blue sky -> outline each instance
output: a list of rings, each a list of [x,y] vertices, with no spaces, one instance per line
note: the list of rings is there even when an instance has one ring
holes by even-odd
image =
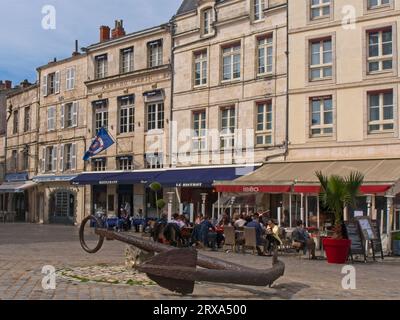
[[[100,25],[107,25],[113,28],[115,19],[123,19],[125,29],[127,33],[158,25],[168,21],[177,10],[183,0],[11,0],[0,0],[0,80],[12,80],[15,85],[26,79],[32,82],[36,81],[36,67],[46,64],[55,58],[61,59],[70,56],[74,50],[75,40],[79,40],[79,48],[98,42]],[[42,25],[42,8],[47,5],[53,5],[56,10],[56,30],[43,30]]]

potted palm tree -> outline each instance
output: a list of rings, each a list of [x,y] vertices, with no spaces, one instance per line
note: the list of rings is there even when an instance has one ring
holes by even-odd
[[[322,241],[327,255],[328,263],[335,263],[342,264],[346,262],[348,257],[349,251],[351,244],[351,240],[348,239],[343,217],[345,208],[351,207],[355,207],[357,198],[360,194],[360,188],[364,180],[364,176],[359,172],[351,172],[347,177],[343,177],[336,175],[326,176],[321,173],[323,172],[316,172],[316,176],[318,177],[321,187],[320,199],[322,203],[328,210],[334,214],[335,219],[334,234],[332,238],[327,238]]]

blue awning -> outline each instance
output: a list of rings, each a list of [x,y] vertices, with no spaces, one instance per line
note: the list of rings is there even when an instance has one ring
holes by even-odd
[[[222,180],[227,181],[235,180],[235,179],[254,171],[254,167],[218,167],[216,168],[200,168],[178,169],[173,169],[163,172],[157,177],[157,181],[164,187],[194,187],[198,188],[207,187],[212,187],[214,182]]]
[[[164,187],[191,187],[200,188],[213,186],[214,181],[229,181],[250,173],[256,169],[250,165],[249,167],[236,167],[196,168],[174,169],[153,170],[125,172],[104,172],[84,173],[73,179],[71,183],[75,185],[95,185],[118,184],[149,184],[156,181],[160,183]]]
[[[91,185],[110,184],[118,184],[118,182],[117,177],[121,174],[116,172],[112,173],[106,173],[97,172],[93,173],[87,173],[81,174],[75,178],[71,180],[71,183],[75,185]]]
[[[37,183],[54,182],[68,182],[77,177],[77,175],[47,175],[45,176],[38,176],[33,178],[32,180]]]
[[[145,184],[153,182],[160,173],[160,171],[147,171],[145,172],[140,171],[136,172],[105,172],[85,173],[81,174],[70,182],[75,185],[95,185],[118,184],[132,184],[143,183]]]
[[[16,173],[6,174],[5,179],[5,181],[10,182],[14,182],[27,181],[28,179],[28,173],[26,172],[22,172],[24,173]]]

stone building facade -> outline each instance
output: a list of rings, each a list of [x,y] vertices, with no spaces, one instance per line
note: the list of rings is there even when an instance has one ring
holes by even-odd
[[[101,212],[111,214],[118,214],[120,208],[128,206],[130,212],[141,210],[149,214],[155,212],[154,203],[145,196],[151,194],[145,192],[146,184],[131,180],[122,185],[111,181],[98,181],[105,172],[116,172],[128,174],[135,170],[161,169],[169,160],[169,130],[171,115],[171,38],[168,24],[132,33],[126,34],[121,21],[117,21],[110,37],[110,28],[103,25],[100,29],[100,42],[86,48],[88,73],[85,83],[87,90],[87,130],[86,141],[88,145],[100,128],[105,127],[115,142],[111,147],[87,163],[86,171],[93,171],[92,179],[86,189],[86,198],[92,201],[86,201],[85,212]]]
[[[87,146],[86,140],[87,134],[87,91],[84,83],[87,78],[87,55],[74,52],[70,58],[58,61],[54,61],[37,69],[40,86],[39,91],[40,101],[39,118],[38,147],[39,152],[38,175],[33,178],[38,186],[38,198],[40,210],[37,211],[37,217],[40,222],[49,223],[63,223],[72,224],[84,217],[83,206],[85,202],[84,192],[79,188],[70,185],[70,181],[80,173],[86,170],[82,159]]]
[[[11,214],[12,219],[16,221],[35,221],[34,214],[37,205],[36,198],[36,189],[31,181],[37,172],[38,158],[37,140],[38,136],[38,117],[39,103],[38,88],[37,84],[31,84],[25,81],[20,86],[15,88],[12,92],[7,95],[7,110],[6,128],[7,140],[5,145],[6,163],[6,168],[5,183],[1,186],[1,190],[3,201],[3,209]]]
[[[252,0],[230,1],[203,0],[205,1],[184,1],[173,20],[174,25],[173,44],[174,60],[173,99],[173,118],[176,125],[172,148],[175,156],[173,166],[221,166],[234,165],[239,166],[261,164],[265,161],[279,161],[284,159],[286,150],[286,111],[287,103],[286,90],[287,84],[286,1],[256,1]],[[188,201],[200,201],[202,192],[208,194],[207,202],[217,203],[217,195],[212,188],[189,188],[181,191],[182,197]],[[265,195],[261,195],[265,202],[269,202]]]

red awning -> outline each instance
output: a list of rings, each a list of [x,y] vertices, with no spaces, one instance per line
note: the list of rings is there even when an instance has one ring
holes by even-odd
[[[320,191],[320,186],[294,186],[294,193],[319,193]]]
[[[247,186],[239,185],[217,185],[215,188],[217,192],[244,193],[286,193],[290,192],[292,186],[288,185],[255,185],[251,186],[251,185]]]
[[[365,186],[361,186],[360,191],[361,193],[366,194],[375,194],[384,193],[390,189],[392,185],[363,185]],[[293,192],[295,193],[316,194],[320,192],[320,186],[302,185],[304,186],[295,186]]]
[[[365,194],[371,194],[384,193],[390,189],[391,187],[391,185],[365,185],[360,188],[360,191]]]

